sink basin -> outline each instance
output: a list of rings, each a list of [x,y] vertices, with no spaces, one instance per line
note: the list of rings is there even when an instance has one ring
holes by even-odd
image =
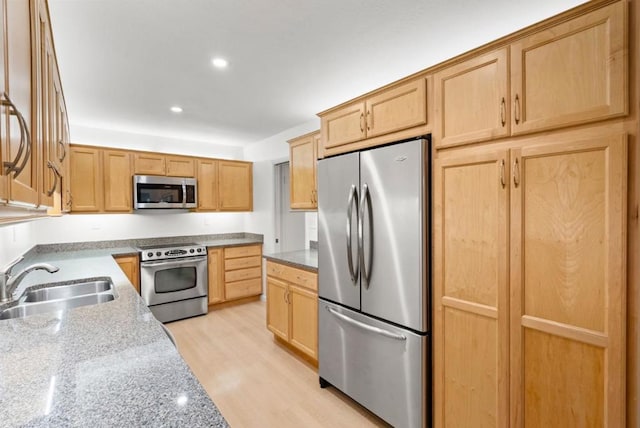
[[[0,314],[0,320],[18,318],[23,318],[28,316],[74,308],[78,307],[103,303],[114,300],[115,296],[110,293],[104,293],[100,294],[89,294],[82,296],[64,299],[52,300],[39,303],[26,304],[22,304],[3,310]]]
[[[116,295],[111,278],[93,278],[85,280],[77,280],[59,283],[47,287],[25,292],[18,299],[18,304],[0,311],[0,320],[20,318],[46,313],[66,310],[83,306],[93,305],[113,301]]]
[[[112,289],[112,282],[105,280],[96,280],[86,282],[42,288],[37,290],[31,291],[24,294],[24,302],[40,302],[61,299],[68,299],[74,297],[104,292]]]

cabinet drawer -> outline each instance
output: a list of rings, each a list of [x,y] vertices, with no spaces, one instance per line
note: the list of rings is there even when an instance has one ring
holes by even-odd
[[[230,271],[225,272],[225,282],[231,282],[249,279],[257,278],[261,277],[261,267],[256,267],[252,268],[242,269]]]
[[[267,275],[269,275],[284,280],[294,284],[299,285],[316,292],[318,287],[317,282],[317,273],[307,271],[282,264],[268,261],[267,264]]]
[[[253,279],[245,280],[225,284],[225,295],[227,300],[231,300],[244,297],[253,296],[261,294],[262,290],[262,282],[261,278],[257,278]]]
[[[245,257],[233,259],[225,259],[225,271],[227,271],[252,267],[257,267],[261,266],[261,257],[259,256]]]
[[[225,254],[225,259],[229,259],[243,257],[261,255],[261,245],[252,245],[250,246],[245,246],[233,247],[225,248],[224,252]]]

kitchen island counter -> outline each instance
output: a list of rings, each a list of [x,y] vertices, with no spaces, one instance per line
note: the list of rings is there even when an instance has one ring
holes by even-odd
[[[48,262],[61,269],[52,275],[42,271],[35,271],[26,276],[18,291],[39,284],[60,282],[84,278],[111,277],[118,298],[110,302],[11,320],[0,320],[0,418],[3,426],[153,426],[226,427],[227,423],[166,335],[160,322],[156,320],[111,256],[137,253],[133,247],[114,248],[50,253],[33,253],[13,271],[35,262]]]
[[[304,250],[282,252],[262,255],[265,259],[303,269],[315,272],[318,270],[318,253],[317,249],[306,249]]]

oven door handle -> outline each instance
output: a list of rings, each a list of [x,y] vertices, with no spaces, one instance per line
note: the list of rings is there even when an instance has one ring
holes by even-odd
[[[163,267],[181,265],[189,265],[194,263],[203,262],[207,262],[207,256],[203,256],[199,257],[195,257],[185,258],[177,260],[166,260],[155,262],[141,262],[140,265],[142,267]]]

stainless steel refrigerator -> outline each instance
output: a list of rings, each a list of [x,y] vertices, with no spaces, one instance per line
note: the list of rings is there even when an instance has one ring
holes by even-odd
[[[321,387],[334,386],[395,427],[420,427],[429,425],[430,411],[429,282],[429,196],[430,192],[429,139],[419,139],[324,159],[318,162],[319,339],[319,374]]]

